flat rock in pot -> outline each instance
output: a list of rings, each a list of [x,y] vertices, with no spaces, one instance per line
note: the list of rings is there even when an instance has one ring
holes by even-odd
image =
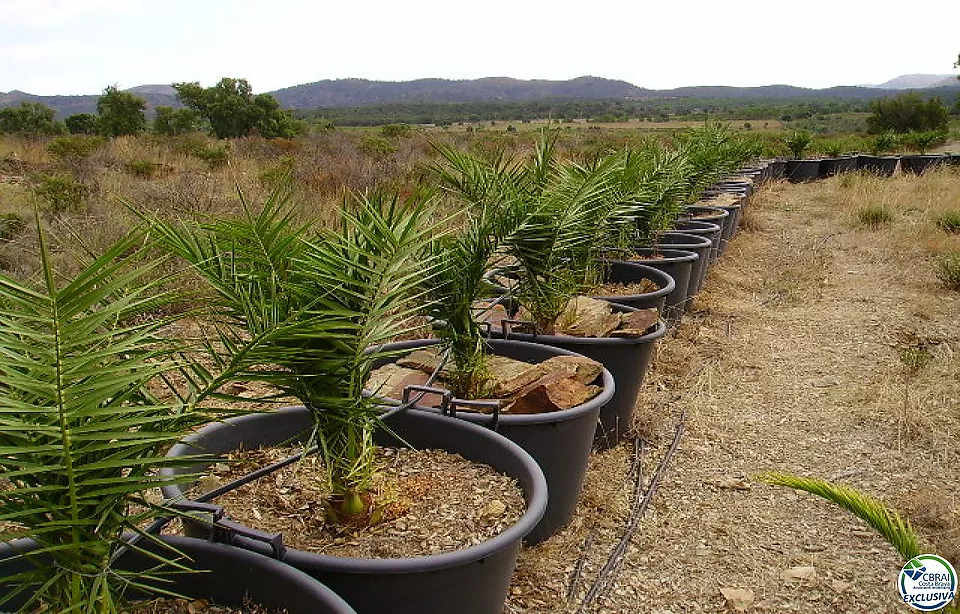
[[[523,389],[509,407],[505,409],[505,413],[520,414],[530,414],[550,412],[574,407],[583,403],[597,395],[601,389],[597,386],[587,386],[570,377],[561,373],[555,372],[544,377]]]
[[[431,374],[440,366],[441,356],[435,349],[419,349],[397,360],[395,364],[402,367],[416,370]]]
[[[582,296],[577,296],[570,299],[565,310],[557,320],[557,329],[567,335],[583,337],[606,337],[621,324],[620,315],[613,312],[609,302]]]
[[[401,399],[405,388],[412,385],[425,385],[429,378],[428,374],[421,371],[400,366],[395,363],[390,363],[371,372],[366,384],[366,388],[378,396],[395,399]],[[435,394],[427,394],[417,403],[424,406],[437,406],[440,401],[440,396]]]
[[[489,323],[491,327],[501,327],[503,320],[510,317],[508,312],[504,306],[500,304],[492,304],[486,301],[474,303],[473,307],[476,313],[475,320],[480,323]]]
[[[513,395],[542,376],[544,372],[540,365],[531,364],[501,356],[490,356],[487,360],[487,370],[489,374],[488,388],[493,396],[500,398],[509,397]]]
[[[659,314],[658,310],[654,308],[650,308],[628,313],[619,314],[621,321],[620,327],[609,335],[612,337],[642,337],[653,326],[659,321]]]
[[[539,368],[545,375],[554,372],[566,372],[575,380],[582,384],[588,384],[594,381],[603,372],[603,365],[599,362],[583,356],[555,356],[538,364]]]

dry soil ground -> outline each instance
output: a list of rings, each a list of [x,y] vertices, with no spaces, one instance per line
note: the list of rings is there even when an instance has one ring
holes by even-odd
[[[862,490],[905,512],[925,538],[927,547],[960,564],[960,293],[947,291],[936,281],[935,254],[960,248],[960,237],[938,230],[933,221],[942,210],[960,210],[960,174],[953,170],[922,178],[869,179],[853,176],[804,185],[772,184],[751,197],[743,228],[709,276],[704,292],[679,329],[660,343],[656,365],[644,385],[640,426],[649,438],[641,463],[647,483],[671,442],[681,410],[687,411],[686,428],[676,452],[625,553],[623,565],[608,588],[581,610],[581,602],[626,526],[632,486],[624,481],[631,462],[632,444],[594,456],[579,514],[565,532],[523,553],[506,612],[676,613],[733,611],[737,607],[750,612],[908,612],[899,602],[895,582],[901,563],[896,552],[855,517],[818,498],[754,481],[756,474],[777,469],[834,480]],[[857,224],[858,207],[881,204],[893,214],[893,222],[877,230]],[[727,600],[720,589],[739,589],[744,601]],[[582,559],[581,581],[568,597],[571,580]]]

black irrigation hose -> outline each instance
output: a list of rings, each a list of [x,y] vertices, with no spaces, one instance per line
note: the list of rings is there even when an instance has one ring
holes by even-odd
[[[581,549],[581,553],[572,573],[569,587],[567,593],[567,603],[571,602],[579,590],[586,559],[594,543],[598,530],[595,524],[589,532]],[[622,480],[618,490],[622,489],[632,477],[637,484],[642,485],[642,466],[643,440],[637,436],[634,441],[634,448],[630,468]],[[639,486],[635,486],[634,492],[637,497]]]
[[[587,607],[603,594],[622,564],[626,550],[632,538],[638,530],[640,521],[657,489],[659,482],[663,475],[679,444],[685,427],[686,408],[681,413],[671,446],[662,459],[651,479],[650,485],[641,499],[635,499],[627,527],[623,535],[612,551],[602,569],[586,594],[576,614],[584,614]],[[639,495],[642,488],[642,474],[638,471],[637,489],[635,494]]]

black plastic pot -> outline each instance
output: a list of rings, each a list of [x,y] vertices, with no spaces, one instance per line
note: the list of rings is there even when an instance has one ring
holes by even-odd
[[[679,324],[686,309],[690,282],[696,262],[700,258],[694,253],[678,249],[633,248],[632,252],[642,259],[638,262],[665,272],[673,278],[676,284],[675,289],[667,296],[663,312],[665,319],[675,326]]]
[[[725,233],[729,236],[732,231],[732,225],[736,220],[731,216],[729,211],[715,206],[695,205],[689,205],[685,207],[686,212],[683,218],[677,221],[682,221],[686,220],[708,222],[721,226],[721,231],[719,239],[714,243],[711,258],[711,262],[716,261],[722,253],[723,241],[723,237]]]
[[[676,231],[680,232],[704,237],[711,241],[711,247],[708,253],[709,265],[716,261],[716,257],[719,253],[719,246],[722,229],[720,225],[710,222],[705,222],[697,220],[677,220],[674,225]]]
[[[921,175],[928,171],[937,167],[944,163],[945,157],[938,154],[928,154],[924,155],[904,155],[900,157],[900,167],[903,172],[917,175]]]
[[[803,159],[801,160],[787,160],[786,165],[785,175],[789,182],[796,183],[814,181],[820,177],[819,170],[820,160],[812,159]]]
[[[472,412],[456,412],[457,417],[495,430],[527,451],[540,466],[545,476],[549,495],[546,511],[540,521],[524,540],[528,544],[536,544],[553,535],[567,524],[575,512],[585,476],[600,413],[615,394],[614,378],[609,371],[605,370],[596,383],[603,386],[602,392],[586,403],[570,409],[548,413],[519,415],[501,414],[496,421],[492,415]],[[541,344],[514,340],[490,339],[488,343],[491,353],[531,363],[541,362],[555,356],[575,354],[568,350]],[[383,349],[400,352],[412,350],[438,344],[440,340],[417,340],[389,344]],[[422,410],[440,413],[436,408],[417,407]]]
[[[786,175],[786,160],[780,159],[770,161],[769,166],[771,179],[783,179]]]
[[[597,448],[606,449],[614,446],[626,436],[632,426],[634,410],[638,394],[651,360],[656,342],[667,330],[665,322],[659,321],[652,332],[638,338],[614,338],[576,337],[560,335],[536,335],[494,328],[495,333],[507,338],[553,346],[577,353],[601,362],[612,375],[615,386],[615,395],[601,410],[594,443]],[[635,311],[632,308],[612,303],[614,310],[620,312]]]
[[[960,153],[951,153],[949,156],[949,161],[951,165],[956,166],[960,166]]]
[[[878,156],[861,154],[857,157],[859,170],[865,170],[881,177],[888,177],[892,176],[896,169],[900,158],[896,156]]]
[[[699,292],[704,282],[709,266],[712,243],[710,239],[699,235],[671,231],[660,234],[657,241],[657,250],[663,247],[696,253],[698,257],[693,266],[690,276],[686,304],[688,309],[694,298]]]
[[[468,548],[444,554],[411,558],[369,559],[322,555],[290,548],[286,550],[283,561],[318,579],[346,599],[361,614],[379,614],[385,612],[400,614],[501,614],[523,537],[531,531],[543,515],[547,501],[546,483],[542,471],[530,455],[501,435],[469,422],[420,411],[407,411],[390,416],[387,427],[415,448],[442,448],[473,461],[487,464],[516,479],[526,496],[528,509],[519,521],[494,538]],[[271,412],[241,417],[206,426],[170,450],[171,457],[200,453],[222,454],[241,448],[269,446],[305,438],[312,426],[310,414],[304,407],[291,407]],[[264,554],[274,551],[267,543],[238,535],[232,538],[234,545]],[[404,445],[384,429],[376,433],[377,444],[395,446]],[[164,495],[175,500],[185,499],[179,486],[164,487]],[[195,528],[209,532],[208,525],[196,523]],[[178,469],[183,472],[200,470],[195,467]]]
[[[282,562],[247,550],[201,540],[176,536],[162,536],[162,541],[189,557],[190,561],[180,561],[198,572],[177,573],[163,576],[171,582],[151,582],[143,577],[144,583],[193,599],[208,599],[219,605],[239,607],[245,605],[245,600],[272,609],[282,610],[290,614],[356,614],[354,610],[336,594],[317,580]],[[37,544],[33,540],[24,539],[0,544],[0,578],[29,570],[33,563],[17,554],[35,550]],[[129,550],[118,560],[117,567],[122,570],[140,572],[156,567],[156,560],[141,552]],[[171,558],[172,552],[147,539],[139,541],[138,547],[146,551]],[[4,606],[18,608],[28,599],[28,595],[19,595]],[[0,583],[0,595],[4,595],[14,587]],[[139,592],[127,596],[135,599],[154,596]]]
[[[833,176],[852,171],[856,171],[858,167],[858,158],[854,156],[843,156],[835,158],[825,158],[820,161],[819,173],[821,178]]]
[[[665,309],[666,301],[676,288],[676,282],[670,275],[661,270],[635,261],[611,260],[606,262],[605,281],[609,283],[631,283],[648,279],[656,283],[659,289],[654,292],[630,295],[596,295],[591,298],[603,300],[638,309],[655,308],[662,314]]]

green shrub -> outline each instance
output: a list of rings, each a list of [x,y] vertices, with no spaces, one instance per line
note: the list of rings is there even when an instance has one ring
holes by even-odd
[[[409,136],[412,131],[412,129],[410,125],[403,123],[399,123],[397,124],[387,124],[381,127],[381,135],[386,138],[400,138]]]
[[[812,142],[812,136],[810,132],[805,130],[797,130],[784,139],[784,143],[792,153],[795,159],[802,159],[803,154],[806,149]]]
[[[73,176],[64,174],[56,175],[42,175],[37,178],[37,182],[33,189],[34,194],[46,204],[45,210],[51,213],[57,214],[62,212],[80,210],[87,191],[84,185],[77,181]]]
[[[960,251],[955,251],[940,257],[937,262],[937,276],[946,288],[953,290],[960,291]]]
[[[101,137],[79,134],[74,134],[56,137],[49,142],[46,147],[47,152],[56,158],[61,161],[76,161],[81,160],[87,157],[94,151],[103,145],[105,141]]]
[[[138,159],[125,163],[125,170],[132,175],[141,178],[147,179],[153,177],[158,171],[161,166],[157,163],[143,159]]]
[[[194,148],[191,152],[193,156],[205,162],[209,168],[214,169],[221,167],[226,164],[229,158],[229,149],[226,143],[214,145],[200,145]]]
[[[945,212],[938,216],[936,220],[936,225],[947,233],[956,234],[960,233],[960,210],[954,210]]]
[[[359,145],[358,149],[362,152],[374,158],[384,158],[396,152],[397,148],[392,142],[382,137],[374,136],[366,136]]]
[[[888,224],[893,220],[893,213],[883,205],[871,205],[860,208],[857,213],[858,222],[862,225],[875,228]]]
[[[915,149],[921,154],[925,154],[929,148],[946,142],[947,136],[947,132],[944,130],[940,131],[935,131],[913,132],[904,137],[903,141]]]
[[[873,140],[870,146],[871,153],[874,155],[879,155],[885,152],[893,150],[898,145],[899,141],[898,137],[892,132],[887,131],[877,135]]]
[[[867,119],[868,132],[875,134],[891,130],[900,133],[915,132],[938,131],[947,129],[949,121],[949,112],[938,97],[924,100],[920,93],[911,91],[892,98],[883,98],[869,102],[869,108],[872,113]]]
[[[13,240],[18,234],[24,230],[26,226],[26,222],[22,217],[15,213],[5,213],[0,215],[0,241],[7,242]]]

